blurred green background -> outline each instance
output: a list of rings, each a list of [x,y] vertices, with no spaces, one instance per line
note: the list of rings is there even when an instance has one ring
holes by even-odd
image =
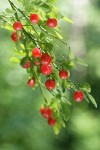
[[[75,21],[73,25],[62,21],[60,23],[65,41],[71,46],[73,51],[76,56],[80,56],[84,58],[89,65],[89,67],[84,67],[78,66],[78,68],[73,70],[72,75],[73,80],[77,82],[82,82],[86,81],[90,83],[92,88],[92,94],[95,98],[98,104],[98,108],[96,109],[90,104],[88,105],[85,101],[80,104],[74,104],[71,109],[71,118],[67,124],[66,129],[62,129],[59,135],[55,135],[52,130],[40,115],[39,112],[40,105],[42,104],[43,100],[40,93],[38,89],[35,91],[27,87],[26,82],[28,77],[25,70],[16,64],[13,64],[9,61],[10,57],[14,56],[14,46],[12,42],[9,37],[11,33],[3,29],[0,29],[0,150],[81,150],[100,150],[100,87],[100,0],[62,0],[56,0],[55,5],[63,12],[61,13]],[[0,1],[0,12],[9,6],[7,0]],[[60,51],[66,52],[66,47],[61,46]]]

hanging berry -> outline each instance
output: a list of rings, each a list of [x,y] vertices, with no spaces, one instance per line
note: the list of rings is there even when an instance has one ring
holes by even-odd
[[[22,26],[21,22],[18,21],[13,24],[13,29],[17,31],[22,29],[23,26]]]
[[[62,79],[67,79],[68,77],[68,72],[64,70],[60,70],[62,71],[59,71],[59,77]]]
[[[49,18],[46,23],[46,25],[50,28],[55,28],[57,25],[57,20],[53,18]]]
[[[37,47],[33,49],[32,50],[32,56],[35,58],[41,57],[41,52]]]
[[[30,16],[30,22],[34,24],[37,24],[39,20],[39,16],[37,14],[31,13]]]
[[[43,64],[42,64],[40,68],[40,72],[45,75],[50,75],[52,73],[52,69],[51,65]]]
[[[21,37],[19,33],[18,36],[16,32],[13,32],[11,35],[11,37],[12,41],[17,42],[20,38]]]
[[[73,95],[74,100],[77,102],[81,102],[83,100],[84,96],[82,91],[75,91]]]
[[[52,61],[52,57],[46,53],[44,53],[43,55],[42,53],[41,59],[41,63],[44,64],[50,64]]]
[[[50,118],[48,119],[48,123],[50,126],[54,126],[56,122],[57,121],[52,118]]]
[[[32,78],[28,80],[27,85],[30,87],[34,87],[35,83],[35,82],[34,78]]]
[[[26,68],[30,68],[30,61],[28,61],[23,65],[21,66],[26,69]]]
[[[54,80],[50,79],[48,79],[45,83],[45,87],[49,90],[51,90],[55,88],[55,84],[56,85]]]

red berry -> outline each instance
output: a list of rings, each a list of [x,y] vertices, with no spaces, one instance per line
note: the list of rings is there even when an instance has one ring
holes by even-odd
[[[26,61],[28,62],[21,67],[25,68],[29,68],[30,66],[30,61]]]
[[[47,119],[49,119],[52,115],[52,110],[49,108],[44,108],[44,110],[42,112],[43,117]]]
[[[46,23],[46,24],[49,28],[53,28],[57,26],[57,20],[53,18],[49,18]]]
[[[35,58],[41,57],[41,52],[37,47],[33,49],[32,52],[32,56]]]
[[[34,23],[32,24],[37,24],[39,20],[39,16],[36,14],[31,13],[30,16],[30,22]]]
[[[55,84],[56,85],[54,80],[50,79],[48,79],[45,83],[46,88],[49,90],[51,90],[55,88]]]
[[[13,26],[14,30],[21,30],[23,26],[22,26],[21,22],[18,21],[14,23]]]
[[[43,64],[42,64],[40,68],[40,72],[45,75],[50,75],[52,71],[52,69],[51,65]]]
[[[77,102],[81,102],[83,100],[84,96],[82,91],[75,91],[73,95],[74,100]]]
[[[35,81],[34,78],[32,78],[28,80],[27,84],[29,87],[33,87],[35,85]]]
[[[18,36],[16,32],[13,32],[11,35],[11,39],[15,42],[17,42],[20,38],[21,37],[18,33]]]
[[[40,114],[43,115],[44,109],[45,108],[40,108]]]
[[[67,79],[68,77],[68,72],[64,70],[61,70],[59,73],[59,77],[62,79]]]
[[[41,59],[41,63],[44,64],[50,64],[52,60],[52,57],[46,53],[44,53],[43,55],[42,53]]]
[[[38,60],[35,60],[34,63],[37,67],[39,64],[40,64]]]
[[[48,119],[48,123],[50,126],[54,126],[56,122],[57,121],[52,118],[50,118]]]

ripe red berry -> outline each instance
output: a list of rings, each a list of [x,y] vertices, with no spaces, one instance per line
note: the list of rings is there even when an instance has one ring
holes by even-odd
[[[52,57],[46,53],[44,53],[43,55],[42,53],[41,59],[41,63],[44,64],[50,64],[52,60]]]
[[[68,72],[64,70],[61,70],[59,73],[59,77],[62,79],[67,79],[68,77]]]
[[[13,26],[14,30],[21,30],[23,26],[22,26],[21,22],[18,21],[14,23]]]
[[[35,58],[41,57],[41,52],[37,47],[33,49],[32,52],[32,56]]]
[[[34,78],[32,78],[28,80],[27,84],[29,87],[33,87],[35,85],[35,81]]]
[[[49,90],[51,90],[55,88],[55,84],[56,85],[54,80],[50,79],[48,79],[45,83],[45,87]]]
[[[40,114],[43,115],[44,110],[45,109],[41,107],[40,110]]]
[[[30,16],[30,22],[34,23],[32,24],[37,24],[39,20],[39,16],[36,14],[31,13]]]
[[[17,42],[20,38],[21,37],[18,33],[18,36],[16,32],[13,32],[11,35],[11,39],[15,42]]]
[[[28,62],[21,67],[25,68],[29,68],[30,66],[30,61],[26,61]]]
[[[56,122],[57,121],[52,118],[50,118],[48,119],[48,123],[50,126],[54,126]]]
[[[45,75],[50,75],[52,71],[52,69],[51,65],[43,64],[42,64],[40,68],[40,72]]]
[[[34,63],[37,67],[39,64],[40,64],[38,60],[35,60]]]
[[[44,110],[42,110],[42,114],[44,118],[49,119],[52,115],[52,110],[49,108],[44,108]]]
[[[75,91],[73,95],[74,100],[77,102],[81,102],[83,100],[84,96],[82,91]]]
[[[49,18],[46,23],[46,24],[49,28],[53,28],[57,26],[57,20],[53,18]]]

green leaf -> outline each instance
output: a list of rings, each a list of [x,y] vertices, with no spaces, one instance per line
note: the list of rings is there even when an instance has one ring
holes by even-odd
[[[78,86],[84,91],[86,91],[90,93],[91,92],[91,88],[89,84],[90,83],[84,82],[86,83],[82,83]]]
[[[49,43],[47,43],[46,46],[50,52],[53,48],[53,44]]]
[[[50,106],[48,106],[52,109],[57,110],[58,108],[57,100],[54,98],[53,98],[50,103]]]
[[[60,106],[62,106],[63,116],[64,120],[67,121],[69,120],[70,116],[70,107],[67,103],[63,103],[62,101],[62,105]]]
[[[74,55],[70,48],[69,49],[69,55],[68,53],[69,60],[72,60],[74,57]]]
[[[54,124],[53,129],[55,134],[59,134],[61,128],[61,124],[58,120],[55,125]]]
[[[75,66],[74,61],[64,61],[64,63],[62,65],[65,70],[69,70],[73,68]]]
[[[5,26],[0,26],[3,28],[10,31],[14,31],[13,30],[12,26],[8,25],[3,25]]]
[[[57,19],[61,19],[63,17],[60,11],[59,10],[55,10],[55,12]]]
[[[58,37],[59,39],[63,39],[62,35],[60,34],[56,31],[54,31]]]
[[[86,103],[90,103],[90,102],[85,93],[84,91],[84,99],[88,102]]]
[[[22,66],[26,64],[29,59],[28,57],[23,57],[21,60],[20,65]]]
[[[61,93],[57,93],[59,94],[56,94],[56,99],[58,99],[56,100],[61,99]]]
[[[85,93],[87,97],[93,104],[97,109],[97,104],[95,100],[92,96],[93,95],[91,95],[87,92],[85,92]]]
[[[11,61],[9,62],[16,63],[20,63],[20,60],[19,59],[15,57],[11,57],[9,60]]]
[[[79,64],[84,66],[88,66],[87,62],[86,64],[85,61],[82,59],[77,57],[75,60],[75,62]]]
[[[26,53],[22,51],[17,52],[19,51],[17,51],[13,52],[18,56],[24,56],[25,58]]]
[[[16,12],[12,9],[8,8],[7,7],[5,11],[7,12],[5,13],[14,13]]]
[[[63,17],[62,19],[68,22],[73,24],[74,22],[70,19],[66,17]]]

